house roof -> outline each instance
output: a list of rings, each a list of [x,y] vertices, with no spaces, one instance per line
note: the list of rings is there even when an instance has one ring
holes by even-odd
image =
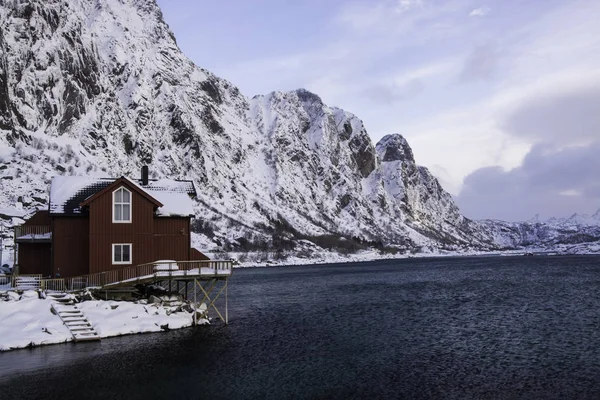
[[[92,202],[97,198],[101,196],[106,192],[118,189],[120,187],[125,186],[139,193],[143,197],[152,203],[158,208],[165,205],[153,197],[146,191],[140,186],[131,181],[124,177],[122,177],[117,179],[104,188],[85,199],[80,205],[80,207],[84,207],[88,205]]]
[[[104,178],[84,176],[54,176],[51,181],[49,213],[53,215],[80,215],[82,211],[81,204],[91,197],[107,188],[121,178]],[[197,195],[192,181],[183,181],[167,179],[149,180],[148,185],[142,186],[141,181],[122,178],[145,194],[158,206],[157,215],[164,216],[186,216],[193,215],[193,203],[191,199]]]

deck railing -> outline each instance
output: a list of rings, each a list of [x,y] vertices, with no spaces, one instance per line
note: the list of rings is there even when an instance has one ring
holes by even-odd
[[[66,291],[67,289],[65,279],[42,279],[40,283],[41,283],[41,289],[47,291]]]
[[[12,287],[13,286],[12,281],[12,277],[9,275],[3,275],[1,276],[0,277],[0,286],[8,286]]]
[[[15,240],[51,240],[51,227],[48,225],[21,225],[19,226],[15,226]]]
[[[161,261],[116,269],[114,270],[68,278],[52,279],[42,279],[42,288],[46,290],[63,291],[78,290],[88,288],[100,288],[114,285],[120,283],[129,283],[134,284],[142,280],[153,279],[167,279],[191,277],[192,276],[213,277],[227,276],[231,274],[233,263],[231,260],[203,260],[201,261]]]

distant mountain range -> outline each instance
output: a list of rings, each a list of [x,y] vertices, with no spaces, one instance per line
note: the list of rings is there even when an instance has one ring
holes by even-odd
[[[138,176],[141,165],[149,165],[152,176],[194,180],[199,195],[194,226],[200,245],[222,251],[303,250],[308,242],[333,251],[349,252],[370,248],[396,253],[427,252],[496,251],[523,247],[575,252],[600,251],[600,214],[544,222],[473,221],[463,217],[453,200],[427,168],[417,165],[407,141],[399,134],[388,135],[374,145],[360,119],[347,111],[325,105],[318,95],[302,89],[246,98],[233,84],[197,66],[180,51],[154,0],[42,0],[28,2],[0,1],[0,175],[0,222],[7,227],[23,221],[19,218],[48,203],[48,181],[55,174],[111,176]]]

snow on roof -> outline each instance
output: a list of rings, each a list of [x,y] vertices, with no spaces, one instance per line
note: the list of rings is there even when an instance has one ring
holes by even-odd
[[[90,196],[96,193],[104,188],[114,181],[114,179],[83,176],[56,176],[51,179],[50,196],[50,201],[49,210],[51,214],[80,214],[81,212],[79,205],[83,201]]]
[[[158,208],[157,215],[164,216],[192,216],[194,213],[192,200],[187,193],[167,192],[169,191],[146,190],[147,193],[163,204],[163,207]]]
[[[103,189],[114,182],[117,178],[105,178],[82,176],[56,176],[52,178],[50,192],[50,204],[49,209],[51,214],[77,215],[81,213],[80,203]],[[157,214],[163,216],[186,216],[193,215],[193,203],[190,197],[197,195],[192,181],[179,181],[167,179],[153,180],[149,181],[148,185],[142,186],[139,180],[126,179],[131,182],[164,205],[158,209]]]

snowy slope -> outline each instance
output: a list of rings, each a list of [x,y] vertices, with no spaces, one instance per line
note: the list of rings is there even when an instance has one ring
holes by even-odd
[[[540,221],[537,216],[529,221],[513,223],[495,220],[480,221],[481,226],[490,234],[499,245],[505,248],[531,247],[543,251],[555,251],[577,253],[600,252],[600,209],[594,215],[574,214],[567,218],[552,218],[546,221]]]
[[[0,209],[13,210],[0,216],[0,220],[6,227],[21,222],[20,216],[47,205],[49,181],[53,175],[138,176],[141,165],[149,165],[152,178],[193,179],[198,191],[194,229],[202,235],[196,242],[210,248],[228,250],[292,249],[308,240],[325,247],[342,247],[348,250],[367,247],[390,248],[395,251],[493,249],[518,241],[488,221],[482,224],[463,218],[451,197],[425,167],[417,166],[407,141],[400,135],[389,135],[374,146],[361,120],[349,112],[325,105],[317,95],[303,90],[245,98],[234,85],[195,65],[183,55],[154,0],[62,0],[22,2],[7,0],[0,2],[0,191]]]

